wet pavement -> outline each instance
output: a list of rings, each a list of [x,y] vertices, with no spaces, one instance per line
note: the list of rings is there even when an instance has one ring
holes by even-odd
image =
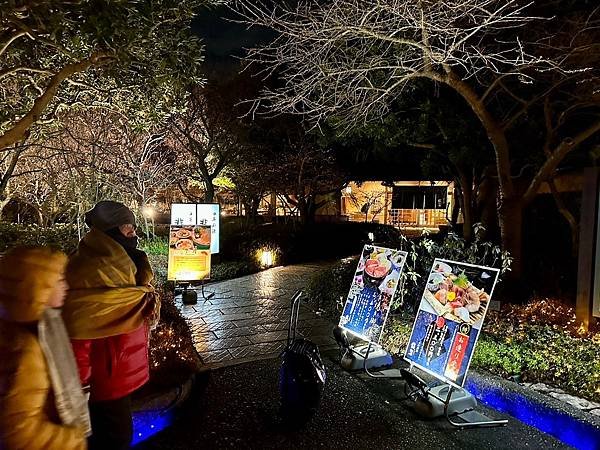
[[[328,377],[319,411],[304,429],[294,432],[283,427],[278,419],[278,379],[279,359],[259,361],[205,372],[201,374],[199,384],[188,401],[186,408],[172,426],[136,447],[143,449],[220,449],[225,448],[248,449],[346,449],[541,449],[563,449],[570,448],[550,436],[496,411],[484,408],[478,410],[493,418],[509,418],[509,426],[498,428],[455,430],[443,419],[425,420],[417,416],[403,398],[402,381],[375,380],[347,373],[340,368],[330,351],[325,358]]]
[[[252,361],[277,357],[285,346],[290,310],[290,298],[296,290],[304,288],[315,273],[325,266],[318,264],[307,264],[274,268],[251,275],[205,286],[205,295],[215,294],[206,301],[200,290],[198,290],[198,303],[194,305],[183,305],[180,295],[175,298],[176,303],[191,330],[194,345],[207,369],[220,367]],[[301,305],[298,324],[300,334],[309,338],[324,350],[336,347],[331,333],[333,325],[313,312],[306,305]]]

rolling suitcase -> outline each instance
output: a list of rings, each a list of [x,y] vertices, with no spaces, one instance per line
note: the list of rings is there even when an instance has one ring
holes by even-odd
[[[310,420],[319,406],[326,378],[325,368],[317,345],[307,339],[296,337],[300,302],[302,291],[297,291],[292,298],[287,344],[281,356],[282,360],[279,377],[279,383],[281,398],[281,416],[288,426],[300,427]]]

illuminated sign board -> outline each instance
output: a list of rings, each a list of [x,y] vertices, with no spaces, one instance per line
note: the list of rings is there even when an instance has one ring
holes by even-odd
[[[211,227],[207,225],[172,225],[170,228],[168,264],[168,280],[173,281],[198,281],[210,279],[211,262]]]
[[[458,387],[463,385],[499,273],[498,269],[448,260],[436,259],[429,274],[404,357],[407,361],[443,381]]]
[[[391,303],[398,287],[400,277],[406,258],[407,252],[370,245],[366,245],[363,249],[339,323],[340,327],[368,341],[378,343],[381,337],[389,312]]]
[[[171,204],[171,226],[194,225],[207,225],[211,227],[211,253],[215,254],[219,253],[220,247],[220,205],[215,203],[210,203],[206,204]]]

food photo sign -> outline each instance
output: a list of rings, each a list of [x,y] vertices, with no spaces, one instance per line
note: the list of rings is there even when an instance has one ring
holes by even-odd
[[[370,245],[365,245],[360,257],[353,281],[340,319],[339,326],[365,340],[378,344],[388,315],[391,302],[398,287],[400,276],[407,256],[407,252]]]
[[[210,249],[212,254],[218,254],[220,250],[220,205],[217,203],[195,204],[176,204],[171,204],[171,225],[207,225],[211,227],[211,245]]]
[[[213,233],[213,228],[210,224],[198,223],[198,209],[196,204],[172,204],[170,235],[169,233],[168,280],[173,281],[202,281],[210,278],[211,264],[211,245]]]
[[[498,269],[442,259],[436,259],[429,274],[419,307],[405,355],[407,361],[442,380],[457,387],[463,386],[473,353],[499,274]]]

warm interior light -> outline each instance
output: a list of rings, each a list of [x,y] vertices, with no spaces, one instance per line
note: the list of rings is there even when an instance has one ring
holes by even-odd
[[[261,252],[260,259],[261,265],[264,267],[270,267],[273,265],[274,261],[274,256],[272,251],[268,250],[262,250]]]
[[[149,219],[150,218],[154,217],[155,212],[153,208],[150,206],[146,206],[143,211],[145,216],[146,215]]]

